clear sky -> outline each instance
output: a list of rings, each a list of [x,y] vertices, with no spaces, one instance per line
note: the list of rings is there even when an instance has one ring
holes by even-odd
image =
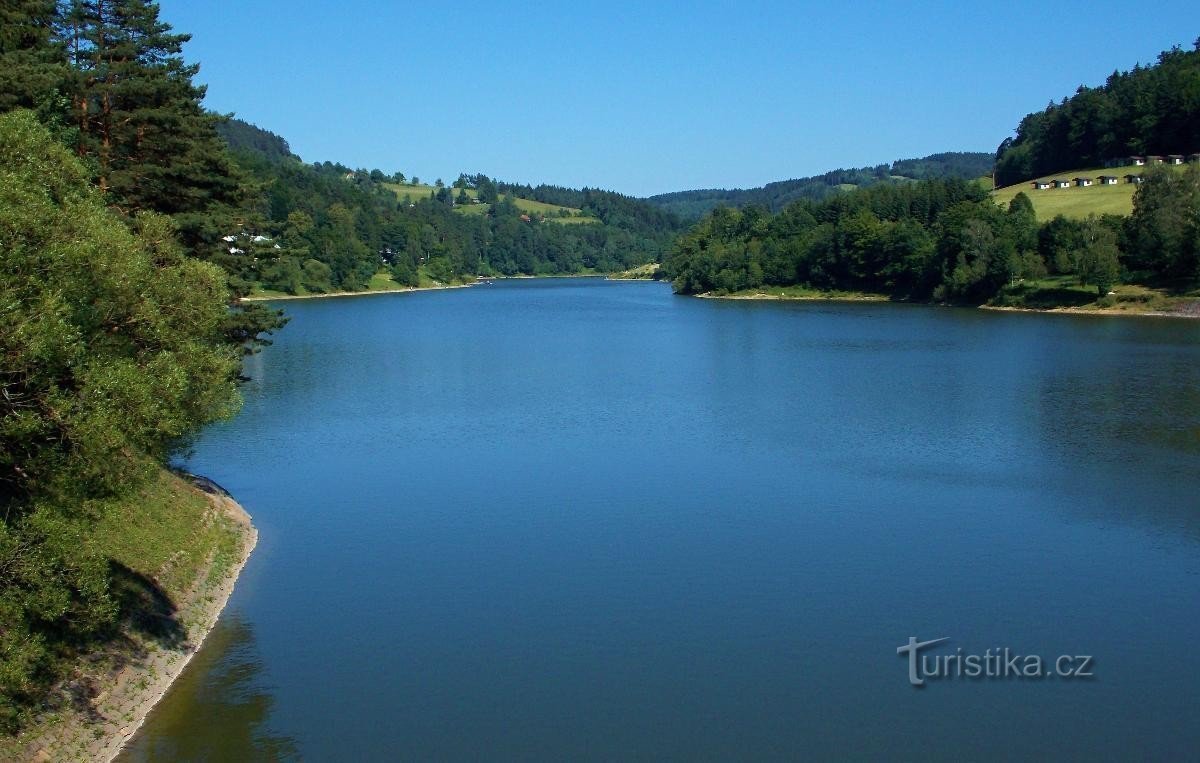
[[[301,157],[449,181],[465,170],[512,181],[599,187],[640,195],[695,188],[756,186],[771,181],[952,150],[993,151],[1025,114],[1073,92],[1081,84],[1100,84],[1111,71],[1153,61],[1158,52],[1177,44],[1189,49],[1200,34],[1200,7],[1194,0],[1054,2],[879,3],[851,0],[819,2],[577,2],[519,3],[268,0],[161,0],[162,19],[193,36],[184,53],[202,65],[199,80],[209,86],[207,105],[282,134]]]

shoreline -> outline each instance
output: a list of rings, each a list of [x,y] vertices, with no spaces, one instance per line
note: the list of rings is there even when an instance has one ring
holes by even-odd
[[[755,294],[736,294],[720,295],[709,292],[691,295],[703,299],[726,300],[771,301],[826,302],[891,302],[895,301],[884,295],[878,295],[863,293],[832,293],[828,295],[819,294],[791,295],[780,294],[775,295],[762,292]]]
[[[117,670],[94,677],[100,691],[81,708],[71,708],[37,732],[25,747],[27,760],[39,762],[68,759],[84,759],[111,762],[122,752],[143,726],[148,717],[203,646],[225,609],[243,570],[258,542],[258,533],[245,509],[219,486],[202,477],[189,477],[193,488],[206,496],[212,508],[228,520],[240,546],[232,563],[217,580],[212,578],[216,561],[212,557],[199,574],[176,611],[175,618],[185,628],[186,638],[177,646],[146,644],[146,653],[129,657],[129,663]]]
[[[1066,306],[1053,308],[1032,308],[1009,306],[987,305],[979,305],[978,309],[1003,312],[1055,314],[1062,315],[1116,317],[1164,318],[1183,319],[1200,319],[1200,311],[1194,312],[1172,312],[1161,310],[1151,310],[1141,311],[1099,307],[1095,308],[1077,307]]]
[[[1076,307],[1068,306],[1048,308],[1038,308],[992,305],[962,306],[974,309],[1003,312],[1084,316],[1193,319],[1200,319],[1200,299],[1182,303],[1186,309],[1176,312],[1159,309],[1151,310],[1136,310],[1113,307]],[[942,304],[894,300],[884,295],[847,293],[843,295],[833,294],[826,296],[817,294],[809,295],[775,295],[764,293],[719,295],[708,292],[691,296],[703,299],[726,300],[818,302],[868,303],[891,302],[898,304],[920,304],[937,305]]]
[[[254,295],[238,298],[237,302],[262,302],[372,296],[388,294],[403,294],[428,291],[469,288],[489,281],[508,280],[567,278],[610,278],[612,274],[598,273],[584,273],[578,274],[524,275],[483,277],[467,283],[436,286],[412,287],[389,289],[370,289],[359,291],[345,291],[299,295]]]
[[[333,292],[317,294],[268,296],[264,295],[253,295],[239,298],[237,302],[262,302],[353,297],[385,295],[386,294],[403,294],[426,291],[468,288],[474,286],[479,282],[461,284],[407,288]]]

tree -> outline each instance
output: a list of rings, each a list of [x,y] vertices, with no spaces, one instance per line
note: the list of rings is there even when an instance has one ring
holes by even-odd
[[[109,209],[89,180],[89,171],[26,110],[0,116],[0,319],[0,656],[0,724],[11,728],[43,683],[55,678],[53,658],[66,647],[97,637],[112,623],[116,610],[109,593],[108,562],[89,547],[84,530],[102,502],[128,493],[203,425],[236,410],[237,350],[221,341],[228,297],[224,274],[215,266],[183,255],[168,217],[139,213],[132,225]]]
[[[71,119],[78,131],[77,154],[95,163],[97,183],[113,205],[128,215],[150,210],[173,216],[186,247],[198,256],[207,256],[231,226],[233,209],[242,201],[243,178],[235,170],[216,131],[217,118],[201,108],[205,89],[192,83],[199,66],[186,64],[181,57],[182,46],[191,36],[171,33],[171,27],[158,19],[158,4],[144,0],[74,0],[64,20],[69,59],[73,67]]]
[[[1200,234],[1200,166],[1194,165],[1182,173],[1164,169],[1147,173],[1145,181],[1135,192],[1133,212],[1126,225],[1131,269],[1148,271],[1174,281],[1189,283],[1200,277],[1200,248],[1196,247]]]
[[[1096,285],[1099,296],[1105,296],[1116,282],[1120,274],[1119,253],[1116,236],[1113,231],[1094,217],[1090,217],[1083,226],[1083,247],[1076,251],[1074,266],[1075,271],[1079,278],[1081,285]]]
[[[67,74],[65,50],[55,35],[55,27],[58,21],[58,8],[55,0],[3,0],[0,4],[0,113],[19,108],[35,108],[45,120],[60,121],[65,110],[62,91]]]

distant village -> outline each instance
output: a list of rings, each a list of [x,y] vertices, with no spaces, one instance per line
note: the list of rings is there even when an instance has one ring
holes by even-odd
[[[1143,183],[1144,175],[1138,171],[1121,176],[1105,174],[1094,177],[1056,178],[1056,179],[1032,181],[1031,185],[1036,190],[1063,189],[1073,187],[1089,187],[1095,185],[1117,185],[1121,183],[1138,184]],[[1156,165],[1181,165],[1187,163],[1200,163],[1200,153],[1194,153],[1189,155],[1173,154],[1165,156],[1152,155],[1140,156],[1136,155],[1105,161],[1105,168],[1134,167],[1142,167]]]

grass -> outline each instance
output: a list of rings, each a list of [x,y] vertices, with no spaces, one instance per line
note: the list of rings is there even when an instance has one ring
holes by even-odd
[[[384,183],[383,185],[394,192],[398,198],[402,199],[407,195],[413,202],[426,198],[436,193],[438,189],[434,186],[425,184],[413,185],[406,183],[402,184],[392,183]],[[473,195],[474,191],[467,190],[469,195]],[[452,190],[457,196],[457,188]]]
[[[569,224],[591,223],[598,222],[597,218],[584,215],[581,209],[561,206],[533,200],[513,197],[513,202],[519,210],[533,216],[544,216],[548,221]],[[400,199],[407,197],[413,202],[426,198],[438,191],[435,186],[388,183],[382,184],[393,192]],[[467,215],[481,215],[486,213],[491,206],[487,204],[472,204],[454,207],[456,212]],[[466,189],[467,195],[473,199],[479,195],[475,189]],[[456,199],[460,190],[450,188]],[[559,217],[565,212],[569,217]]]
[[[384,271],[380,271],[373,276],[368,283],[367,291],[381,291],[402,290],[407,288],[394,280],[390,272]]]
[[[1082,311],[1121,313],[1171,312],[1183,305],[1194,301],[1195,293],[1172,293],[1136,284],[1119,284],[1112,287],[1110,295],[1100,296],[1095,286],[1082,286],[1075,277],[1063,275],[1022,282],[1005,287],[998,296],[991,301],[990,306],[1043,310],[1067,308]]]
[[[120,627],[110,640],[87,647],[86,652],[61,654],[71,684],[86,685],[93,681],[107,691],[117,667],[140,661],[148,646],[158,643],[178,649],[192,624],[177,608],[189,601],[203,585],[222,581],[241,557],[246,529],[215,507],[206,496],[181,477],[156,465],[142,488],[121,499],[92,506],[98,517],[81,540],[109,560],[112,578],[111,593],[120,607]],[[54,689],[50,703],[20,735],[0,737],[0,760],[29,759],[31,741],[53,750],[51,759],[88,759],[93,757],[87,742],[104,737],[103,725],[75,715],[65,697],[67,688]],[[135,689],[154,675],[152,671],[135,679]],[[116,715],[110,706],[109,719],[131,720],[131,714]]]
[[[127,499],[110,505],[101,520],[94,526],[93,541],[115,562],[158,583],[169,597],[176,600],[190,589],[208,561],[232,560],[238,549],[238,535],[230,521],[212,511],[208,499],[175,474],[160,469],[142,490]]]
[[[1090,215],[1101,215],[1105,214],[1128,215],[1132,213],[1133,205],[1132,200],[1137,186],[1124,181],[1125,174],[1140,174],[1152,168],[1142,167],[1119,167],[1115,168],[1093,168],[1065,171],[1042,177],[1035,180],[1052,180],[1058,178],[1072,179],[1080,176],[1096,178],[1101,175],[1114,175],[1122,179],[1116,186],[1095,185],[1082,188],[1074,186],[1064,189],[1052,188],[1044,190],[1034,189],[1029,181],[1001,188],[992,192],[992,198],[1005,208],[1018,193],[1024,192],[1032,202],[1039,221],[1047,221],[1060,214],[1068,218],[1082,219]],[[1182,171],[1187,165],[1168,166],[1169,170]]]
[[[658,263],[649,263],[623,271],[608,275],[612,280],[651,280],[655,279],[661,270],[662,266]]]

